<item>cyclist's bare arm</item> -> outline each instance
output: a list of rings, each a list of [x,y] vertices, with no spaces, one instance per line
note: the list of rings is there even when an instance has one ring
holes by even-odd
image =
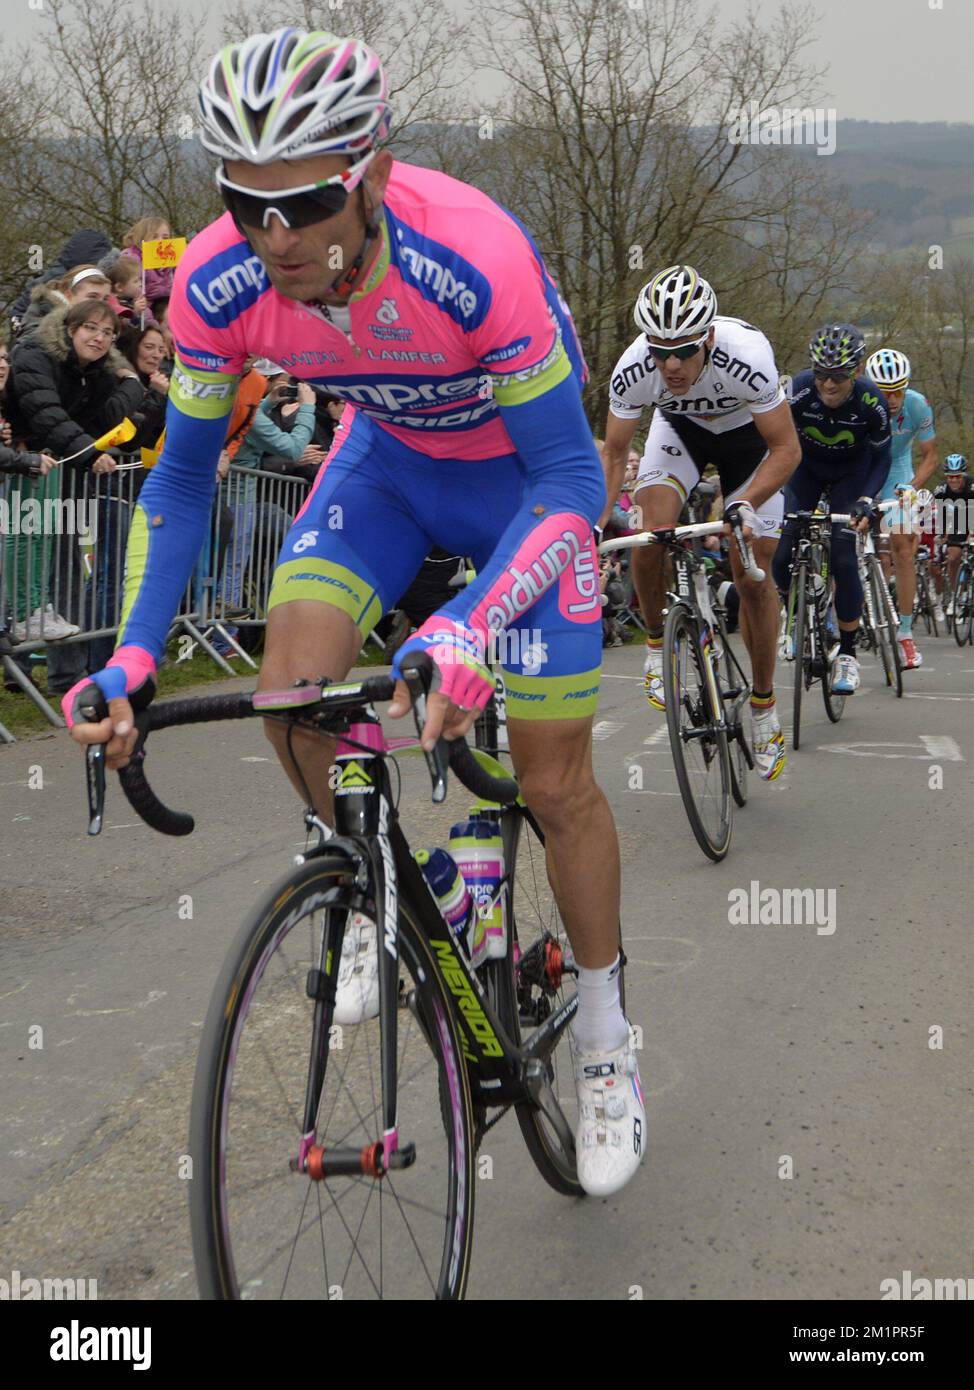
[[[632,419],[621,419],[609,412],[606,427],[605,438],[601,453],[606,482],[607,500],[606,507],[599,519],[598,525],[604,528],[618,499],[624,479],[628,457],[639,422],[639,417]]]
[[[801,461],[801,449],[790,405],[786,400],[768,412],[752,413],[752,419],[768,446],[770,452],[759,467],[752,482],[741,499],[750,502],[753,507],[759,507],[784,486]]]
[[[915,489],[919,489],[925,486],[936,470],[939,462],[936,438],[920,442],[921,457],[919,465],[916,469],[912,485]]]

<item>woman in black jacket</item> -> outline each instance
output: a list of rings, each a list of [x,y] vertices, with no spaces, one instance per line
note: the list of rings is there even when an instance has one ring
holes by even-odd
[[[47,476],[43,498],[73,499],[82,496],[87,474],[103,475],[115,471],[117,464],[108,453],[95,454],[92,446],[98,436],[137,411],[145,393],[131,364],[113,346],[120,325],[112,308],[103,301],[87,300],[49,313],[29,339],[18,344],[12,356],[8,404],[14,439],[33,451],[46,450],[60,460],[78,455]],[[46,536],[32,546],[21,544],[14,568],[17,619],[29,613],[27,637],[49,637],[48,628],[62,632],[76,622],[81,610],[81,588],[77,538],[71,533],[54,537],[54,591],[50,604],[41,603],[45,595],[50,538]],[[73,644],[48,651],[48,689],[53,693],[66,692],[86,671],[84,644]],[[7,537],[8,552],[21,538]],[[55,623],[62,612],[69,622]]]

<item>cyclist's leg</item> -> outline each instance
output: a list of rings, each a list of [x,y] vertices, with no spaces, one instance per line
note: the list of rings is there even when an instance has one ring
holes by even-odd
[[[518,653],[504,661],[510,749],[524,799],[544,831],[548,876],[573,949],[578,975],[578,1009],[572,1029],[578,1110],[576,1137],[579,1181],[593,1195],[609,1195],[629,1181],[641,1161],[645,1116],[636,1055],[619,991],[619,931],[620,873],[618,841],[611,810],[595,779],[592,763],[592,726],[598,694],[601,628],[594,550],[582,555],[514,626],[531,634]]]
[[[916,539],[913,528],[912,507],[900,507],[887,513],[881,525],[881,534],[887,535],[890,551],[889,561],[883,559],[884,573],[888,582],[891,570],[895,574],[897,605],[901,620],[900,637],[909,637],[911,633],[913,609],[915,597],[915,563]],[[880,501],[895,500],[897,487],[910,484],[912,478],[912,467],[908,464],[894,465],[879,496]]]
[[[740,622],[742,635],[751,660],[753,687],[757,692],[770,692],[773,688],[778,628],[779,600],[773,572],[775,555],[782,530],[782,518],[784,511],[784,495],[779,491],[757,509],[760,531],[752,538],[752,548],[757,565],[765,571],[765,578],[758,582],[744,571],[736,546],[732,546],[730,553],[734,581],[740,594]],[[735,500],[748,486],[749,478],[726,497],[725,505]]]
[[[363,416],[357,414],[350,430],[342,434],[319,473],[313,489],[284,540],[270,593],[265,651],[258,684],[260,690],[287,688],[299,679],[344,679],[370,630],[413,579],[432,543],[395,484],[396,469],[385,470],[382,463],[384,441]],[[313,806],[326,822],[332,822],[332,794],[328,784],[333,742],[311,732],[293,730],[289,753],[286,728],[267,720],[264,729],[298,795],[307,802],[309,789]]]
[[[669,423],[659,411],[654,411],[634,491],[643,529],[675,525],[688,495],[699,479],[701,471]],[[664,551],[661,547],[647,546],[632,551],[632,575],[647,631],[653,639],[662,635],[662,610],[665,596]]]

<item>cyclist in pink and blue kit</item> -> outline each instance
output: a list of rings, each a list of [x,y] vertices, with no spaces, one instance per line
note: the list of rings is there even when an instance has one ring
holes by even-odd
[[[122,623],[116,653],[94,680],[108,700],[109,717],[97,725],[78,722],[86,682],[65,697],[65,711],[78,742],[107,741],[108,766],[124,766],[135,744],[131,709],[150,699],[168,629],[205,535],[216,465],[245,357],[260,355],[348,402],[333,444],[281,551],[271,593],[260,689],[281,689],[302,678],[345,678],[371,628],[407,587],[434,545],[472,556],[478,578],[429,619],[399,652],[392,671],[411,650],[427,650],[436,672],[422,741],[465,734],[494,687],[483,657],[493,635],[513,631],[525,639],[503,643],[510,749],[524,797],[545,832],[550,874],[578,967],[578,1009],[574,1026],[579,1179],[589,1192],[605,1196],[626,1184],[642,1159],[645,1117],[633,1036],[621,1006],[619,984],[619,852],[612,814],[591,770],[591,728],[598,695],[602,624],[593,528],[606,502],[602,469],[580,400],[585,365],[570,314],[525,227],[486,195],[443,174],[394,160],[382,146],[391,116],[380,60],[361,42],[287,28],[224,48],[214,59],[200,92],[203,146],[222,161],[217,180],[228,211],[193,240],[178,268],[169,317],[176,344],[163,455],[141,492],[130,532]],[[355,1022],[378,1011],[375,925],[360,915],[346,933],[335,1018]],[[266,729],[296,790],[330,820],[331,796],[318,738],[295,733],[292,758],[276,724]],[[410,698],[402,681],[390,713],[404,715]]]

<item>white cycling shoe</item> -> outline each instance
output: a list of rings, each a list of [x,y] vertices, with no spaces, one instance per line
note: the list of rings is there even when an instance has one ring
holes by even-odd
[[[840,694],[851,695],[860,687],[860,671],[859,664],[855,657],[849,655],[841,654],[836,659],[832,680],[832,692]]]
[[[760,714],[752,707],[752,749],[755,761],[755,768],[763,780],[775,780],[783,771],[786,761],[786,752],[784,739],[775,705]]]
[[[616,1052],[585,1052],[575,1049],[574,1065],[579,1116],[576,1132],[577,1178],[588,1195],[606,1198],[623,1188],[634,1175],[642,1160],[646,1136],[645,1106],[636,1057],[634,1035],[631,1031],[626,1041]]]
[[[644,677],[644,688],[648,701],[653,708],[661,711],[665,710],[665,697],[663,679],[663,656],[662,647],[652,647],[647,644],[643,671]]]
[[[351,913],[346,925],[338,976],[334,1022],[345,1025],[358,1024],[379,1014],[379,997],[377,931],[375,923],[360,912]]]

